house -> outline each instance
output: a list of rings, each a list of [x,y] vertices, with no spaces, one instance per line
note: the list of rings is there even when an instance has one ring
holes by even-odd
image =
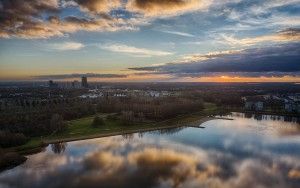
[[[255,102],[254,106],[255,104],[255,110],[258,111],[262,111],[264,108],[264,103],[262,101],[259,101]]]
[[[156,91],[151,91],[148,93],[150,97],[160,97],[160,93]]]
[[[262,111],[264,110],[264,99],[265,101],[264,97],[258,96],[254,96],[252,97],[246,97],[244,98],[245,102],[245,106],[243,107],[247,110]]]
[[[286,112],[295,112],[300,113],[300,103],[294,102],[296,101],[289,100],[285,100],[284,103],[284,108]]]

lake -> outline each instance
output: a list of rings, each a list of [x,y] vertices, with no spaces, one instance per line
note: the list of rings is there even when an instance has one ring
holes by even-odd
[[[103,187],[148,188],[152,187],[163,188],[173,187],[186,188],[212,187],[217,188],[251,188],[255,187],[290,188],[300,187],[300,130],[299,119],[290,117],[246,114],[240,113],[233,113],[227,117],[235,119],[231,120],[218,119],[205,122],[201,126],[206,128],[179,128],[117,136],[49,145],[43,152],[27,156],[28,160],[23,164],[0,174],[0,188],[19,188],[26,187],[35,188],[40,187],[45,188],[68,187]]]

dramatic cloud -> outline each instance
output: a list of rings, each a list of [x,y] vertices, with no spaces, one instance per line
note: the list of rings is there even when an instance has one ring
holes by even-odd
[[[73,74],[69,74],[51,75],[47,75],[33,76],[32,78],[36,80],[45,80],[56,79],[60,80],[65,79],[77,78],[81,78],[83,76],[91,78],[126,78],[127,76],[128,75],[120,74],[99,74],[93,73],[79,74],[75,73]]]
[[[130,0],[126,1],[118,0],[48,0],[50,1],[36,0],[25,1],[19,0],[0,0],[0,37],[5,38],[16,37],[29,39],[38,38],[47,38],[55,36],[62,36],[79,31],[94,31],[101,32],[105,31],[136,30],[141,26],[153,22],[157,18],[181,15],[185,13],[201,11],[206,13],[204,15],[211,17],[214,15],[222,15],[224,19],[228,19],[248,29],[269,25],[268,27],[279,25],[283,28],[290,27],[298,27],[300,24],[299,17],[282,14],[273,14],[272,10],[299,3],[299,0],[283,1],[255,1],[247,3],[243,1],[223,1],[221,2],[209,0]],[[275,36],[263,36],[257,39],[247,38],[240,42],[249,44],[253,40],[264,41],[269,40],[286,41],[286,36],[280,34]],[[188,33],[166,30],[165,32],[182,36],[193,37]],[[229,38],[233,36],[223,35],[229,40],[236,40]],[[238,27],[232,27],[233,30],[238,30]],[[225,29],[224,25],[220,25],[221,29]],[[200,22],[206,24],[205,19]]]
[[[55,43],[47,45],[48,48],[54,50],[62,51],[75,50],[79,50],[86,46],[85,45],[81,43],[75,42],[66,42],[62,43]]]
[[[210,1],[206,0],[171,0],[173,1],[167,0],[129,0],[129,2],[127,5],[127,9],[136,12],[140,13],[146,16],[155,17],[168,16],[172,16],[181,14],[187,12],[199,10],[202,10],[208,7]]]
[[[138,57],[143,57],[160,56],[165,56],[174,54],[171,52],[162,51],[146,49],[142,48],[138,48],[133,46],[129,46],[121,44],[102,44],[104,45],[99,45],[100,48],[106,50],[108,50],[114,52],[118,52],[127,54],[132,55]]]
[[[243,50],[222,52],[203,55],[198,55],[188,56],[188,58],[183,61],[174,63],[169,63],[164,65],[144,67],[139,67],[131,68],[132,70],[141,71],[145,71],[152,74],[154,73],[159,74],[171,74],[179,76],[188,77],[215,76],[221,75],[242,76],[252,76],[257,77],[261,76],[272,77],[277,76],[279,77],[288,75],[289,76],[300,76],[300,43],[293,43],[295,44],[278,45],[280,46],[273,47],[255,48]]]
[[[1,0],[0,3],[0,31],[1,35],[7,38],[14,35],[26,38],[27,36],[30,38],[35,35],[37,36],[56,35],[56,31],[52,30],[52,31],[47,28],[41,20],[41,14],[46,13],[55,13],[59,11],[59,4],[58,0],[45,1],[35,0],[30,1],[14,0],[9,1]]]
[[[130,1],[125,3],[120,0],[52,0],[48,1],[38,0],[25,1],[19,0],[0,0],[0,37],[5,38],[16,37],[29,39],[40,38],[47,38],[55,36],[63,36],[69,33],[73,33],[79,31],[108,31],[131,30],[137,30],[136,26],[145,25],[149,21],[140,16],[124,17],[120,16],[117,14],[110,14],[111,11],[119,8],[129,13],[140,12],[147,16],[169,15],[174,15],[188,11],[193,11],[204,8],[207,5],[201,1],[196,0],[156,1],[158,0],[142,1]],[[64,10],[68,7],[81,10],[80,16],[73,16],[73,14],[67,13]],[[60,13],[65,13],[66,17],[58,16]]]
[[[0,0],[0,37],[10,38],[11,37],[17,37],[29,39],[36,38],[47,38],[55,36],[63,36],[66,34],[82,30],[85,31],[107,31],[130,30],[135,29],[133,23],[137,24],[138,22],[133,19],[126,19],[109,17],[101,15],[97,16],[92,16],[86,15],[81,17],[77,17],[69,15],[65,17],[60,17],[56,15],[64,9],[59,0],[44,1],[42,0],[33,0],[29,1],[13,0],[8,1],[4,0]],[[81,9],[86,9],[91,12],[105,12],[106,7],[115,6],[115,3],[106,1],[77,1]],[[104,8],[101,8],[103,4]]]
[[[149,78],[153,75],[160,77],[171,77],[175,79],[183,77],[192,77],[227,74],[226,75],[240,76],[244,75],[257,77],[258,76],[299,76],[298,65],[290,62],[298,61],[297,56],[283,55],[278,54],[278,58],[257,56],[247,50],[239,50],[232,52],[236,49],[242,49],[281,45],[291,43],[299,43],[300,39],[299,31],[300,25],[299,6],[300,0],[226,0],[222,1],[214,0],[46,0],[0,0],[0,39],[3,43],[1,47],[2,62],[2,78],[6,77],[10,79],[14,77],[23,78],[27,76],[25,62],[30,62],[34,71],[39,71],[43,69],[43,64],[36,64],[37,53],[44,55],[45,50],[55,50],[60,51],[84,49],[84,44],[64,43],[62,41],[81,41],[88,45],[101,43],[100,49],[121,53],[111,57],[110,62],[116,62],[122,55],[125,64],[131,63],[135,70],[141,70],[135,75],[128,75],[137,79],[137,75],[149,74],[144,76]],[[139,57],[143,65],[149,61],[148,57],[166,57],[173,63],[157,66],[162,63],[162,59],[152,63],[156,66],[143,67],[140,68],[136,58],[132,62],[129,57]],[[28,41],[8,39],[28,39],[48,39],[45,48],[38,49]],[[202,53],[221,49],[225,54],[191,54],[198,51]],[[97,51],[86,49],[87,58],[95,58]],[[189,54],[179,61],[173,62],[180,54]],[[280,70],[291,65],[292,71]],[[70,61],[61,62],[71,68]],[[68,40],[58,41],[56,37],[63,37]],[[10,63],[13,57],[19,66],[18,68],[15,63]],[[57,61],[59,57],[54,57],[53,61]],[[105,65],[99,65],[99,71]],[[240,59],[232,57],[240,55]],[[19,52],[15,57],[15,50]],[[111,32],[120,32],[118,35]],[[130,55],[126,58],[123,54]],[[276,65],[271,65],[273,60]],[[126,31],[137,31],[132,33]],[[134,43],[138,41],[138,45]]]

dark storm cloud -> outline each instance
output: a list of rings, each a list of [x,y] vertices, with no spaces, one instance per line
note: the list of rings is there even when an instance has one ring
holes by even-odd
[[[127,77],[127,75],[121,74],[100,74],[92,73],[80,74],[74,73],[76,74],[69,74],[51,75],[47,75],[33,76],[32,78],[37,80],[41,80],[58,79],[66,79],[75,78],[79,78],[83,76],[85,76],[91,78],[123,78]]]
[[[279,45],[275,47],[254,48],[237,51],[230,51],[225,53],[221,53],[201,55],[194,55],[187,61],[176,63],[169,63],[164,65],[156,66],[130,68],[131,70],[142,71],[153,74],[153,73],[160,74],[172,74],[180,76],[193,76],[191,77],[222,75],[250,76],[258,77],[256,76],[279,77],[288,75],[291,76],[300,76],[300,43],[293,43],[291,44]],[[294,31],[284,31],[287,32],[296,32]]]

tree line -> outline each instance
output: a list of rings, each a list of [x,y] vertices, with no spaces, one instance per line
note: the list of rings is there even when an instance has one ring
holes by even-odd
[[[123,97],[119,98],[113,97],[105,97],[92,100],[77,100],[70,103],[50,103],[42,108],[33,109],[29,110],[25,108],[21,111],[16,112],[10,111],[4,113],[0,113],[0,130],[12,133],[22,133],[26,136],[38,136],[50,134],[54,132],[63,130],[64,125],[55,125],[52,120],[57,118],[57,122],[61,122],[65,120],[70,120],[96,114],[97,113],[121,113],[123,120],[127,119],[129,122],[133,119],[136,121],[142,121],[146,119],[157,121],[177,116],[177,115],[199,111],[203,108],[203,102],[200,98],[196,100],[182,97],[167,97],[163,98],[141,97]]]

